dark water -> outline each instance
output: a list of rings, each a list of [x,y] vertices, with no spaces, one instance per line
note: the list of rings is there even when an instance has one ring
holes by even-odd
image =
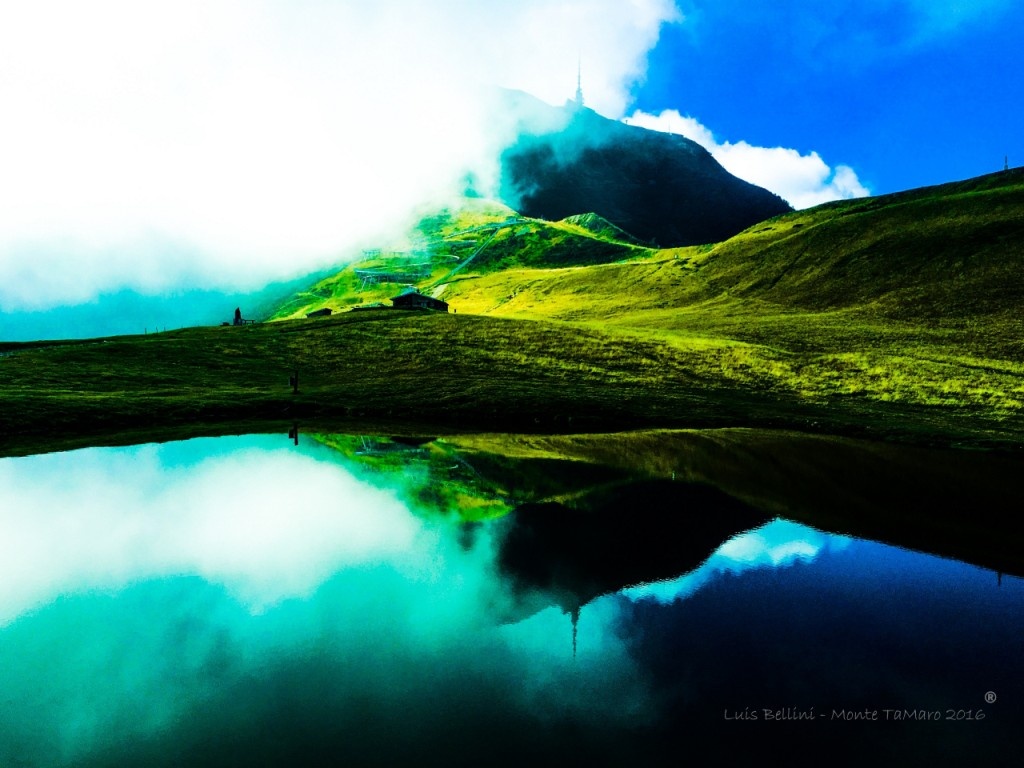
[[[1020,765],[1024,581],[982,567],[801,525],[710,487],[552,461],[519,463],[414,445],[347,439],[345,454],[305,441],[296,448],[280,437],[253,436],[0,460],[0,766],[358,765],[661,764]]]

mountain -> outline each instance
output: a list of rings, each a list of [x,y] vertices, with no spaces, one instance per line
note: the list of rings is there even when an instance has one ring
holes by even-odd
[[[687,358],[683,368],[717,380],[721,377],[754,390],[798,393],[800,397],[859,409],[871,403],[906,403],[931,418],[945,409],[991,409],[1006,424],[1024,415],[1024,321],[1021,316],[1024,286],[1018,277],[1024,267],[1024,169],[1014,169],[967,180],[877,197],[830,203],[767,220],[719,244],[657,251],[649,257],[577,268],[515,269],[488,272],[467,270],[447,285],[443,298],[460,311],[523,320],[582,324],[610,335],[620,332],[674,340],[673,354]]]
[[[591,211],[641,240],[663,247],[699,244],[722,241],[763,220],[793,210],[790,205],[773,193],[730,175],[703,147],[684,137],[627,125],[570,102],[563,108],[552,107],[522,92],[507,92],[504,103],[517,122],[517,140],[502,154],[502,179],[499,197],[504,203],[530,217],[557,220]]]
[[[300,318],[313,311],[325,308],[336,310],[362,304],[388,304],[403,284],[414,284],[423,292],[443,292],[449,282],[469,276],[523,269],[537,270],[611,263],[649,257],[655,250],[637,244],[637,240],[611,223],[592,213],[574,216],[555,222],[524,218],[506,206],[482,198],[467,198],[452,207],[438,210],[423,218],[410,238],[417,245],[412,250],[402,250],[397,246],[371,250],[345,267],[298,292],[272,315],[274,319]]]
[[[645,263],[611,264],[584,273],[551,270],[543,282],[532,274],[529,286],[518,289],[515,300],[502,304],[498,313],[664,327],[714,329],[749,340],[781,341],[780,334],[805,347],[827,333],[851,334],[854,315],[878,323],[909,323],[933,332],[963,328],[975,352],[985,349],[1019,361],[1021,354],[1020,306],[1024,301],[1024,285],[1017,277],[1024,265],[1024,169],[1014,169],[963,181],[870,198],[833,202],[763,222],[715,246],[665,252]],[[471,284],[454,285],[445,298],[468,311],[489,310],[500,296],[509,295],[508,284],[524,282],[512,273],[485,275]],[[800,318],[815,317],[815,324],[784,332],[777,320],[783,316],[791,326]],[[826,332],[822,324],[833,316],[837,325]]]
[[[141,336],[30,344],[0,343],[0,366],[9,385],[0,390],[0,452],[64,449],[101,439],[112,442],[248,428],[273,421],[285,434],[297,420],[339,420],[347,433],[400,434],[415,424],[416,434],[504,430],[579,433],[639,427],[765,427],[931,443],[1019,449],[1024,443],[1024,290],[1018,277],[1024,268],[1024,171],[1012,170],[961,182],[874,198],[832,203],[766,220],[721,243],[656,251],[598,237],[578,224],[530,220],[481,199],[423,220],[423,243],[366,253],[363,267],[349,268],[297,296],[278,315],[296,319],[242,326],[195,328]],[[452,312],[370,310],[305,320],[307,308],[384,300],[401,290],[397,277],[416,271],[418,288],[448,302]],[[297,369],[303,382],[296,393],[288,380]]]

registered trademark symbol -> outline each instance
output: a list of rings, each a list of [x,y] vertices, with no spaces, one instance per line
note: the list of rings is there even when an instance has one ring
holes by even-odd
[[[985,694],[984,698],[987,703],[992,704],[997,700],[997,696],[995,692],[990,691]]]

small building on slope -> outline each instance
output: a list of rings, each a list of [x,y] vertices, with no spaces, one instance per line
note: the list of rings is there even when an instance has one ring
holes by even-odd
[[[447,302],[422,294],[417,289],[410,287],[405,290],[397,296],[391,299],[393,307],[397,309],[427,309],[448,312],[449,307]]]

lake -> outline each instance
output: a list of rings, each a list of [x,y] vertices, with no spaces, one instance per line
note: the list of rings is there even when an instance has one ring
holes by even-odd
[[[907,449],[834,439],[737,431],[576,437],[472,436],[439,439],[305,434],[296,443],[283,434],[210,438],[119,448],[100,448],[0,460],[0,766],[502,765],[506,764],[733,765],[784,758],[792,764],[1017,765],[1023,694],[1024,589],[1019,516],[1020,457]]]

